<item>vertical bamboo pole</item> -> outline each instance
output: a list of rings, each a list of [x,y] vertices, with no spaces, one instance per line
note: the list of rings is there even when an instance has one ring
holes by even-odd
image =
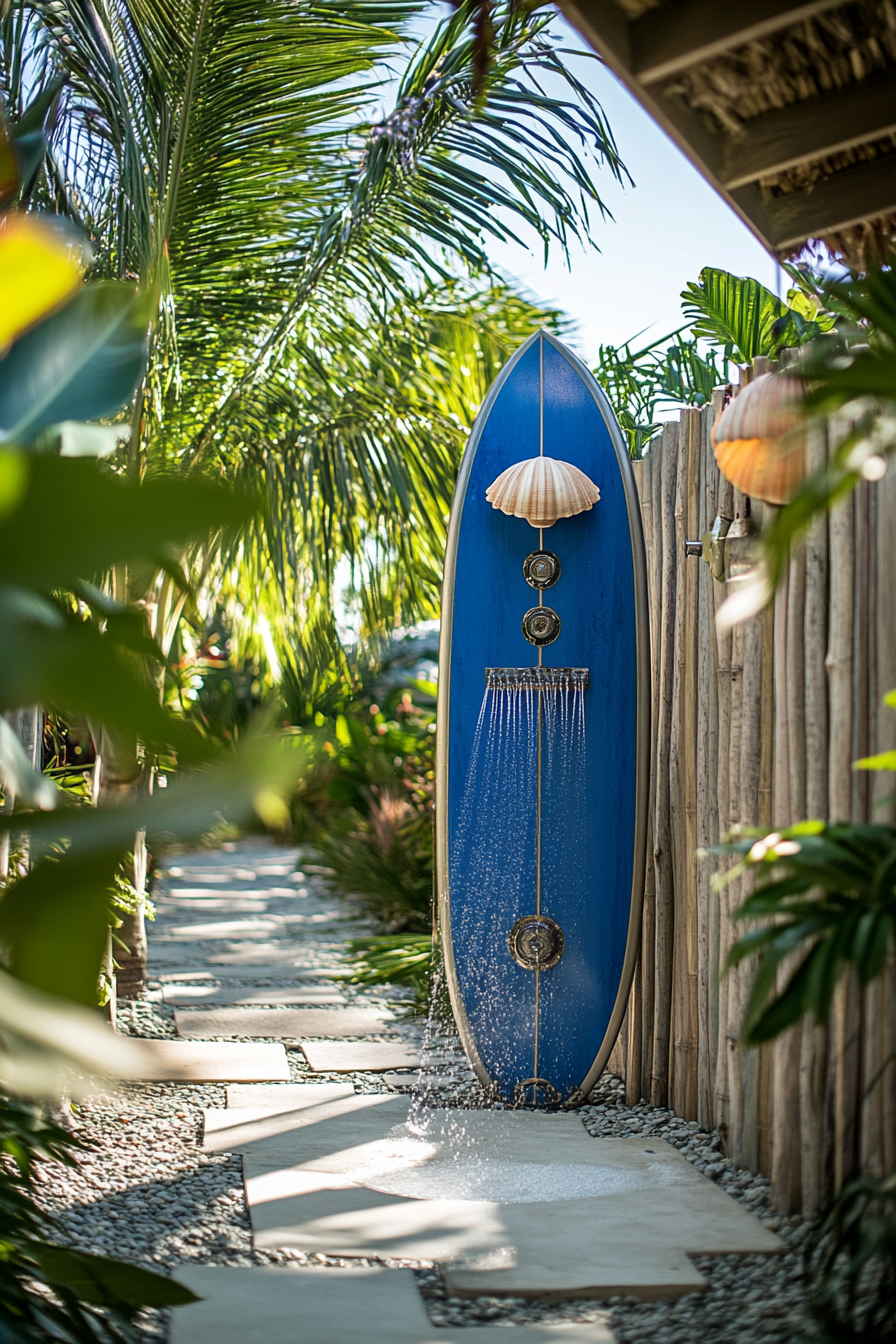
[[[892,750],[896,745],[896,712],[881,704],[884,694],[896,688],[896,630],[893,619],[893,589],[896,582],[896,472],[891,465],[884,479],[871,492],[875,517],[874,554],[876,570],[873,601],[876,648],[872,655],[876,673],[876,694],[872,704],[873,726],[872,751]],[[867,992],[866,1038],[867,1140],[868,1156],[881,1174],[893,1170],[895,1141],[892,1130],[896,1124],[896,1026],[892,1020],[896,1005],[896,963],[891,955],[879,980],[870,985]],[[871,790],[874,822],[893,825],[896,818],[896,800],[892,776],[877,772],[872,779]]]
[[[663,576],[662,449],[663,440],[661,435],[651,443],[652,466],[650,476],[651,522],[651,546],[649,554],[649,574],[651,621],[652,750],[649,787],[648,856],[643,929],[642,980],[642,1097],[650,1097],[654,1052],[656,980],[656,921],[657,881],[655,829],[657,786],[659,691],[661,660],[661,609]]]
[[[891,457],[888,473],[878,487],[877,550],[878,711],[878,740],[881,751],[896,747],[896,711],[881,704],[883,695],[896,688],[896,625],[893,619],[893,591],[896,584],[896,471]],[[881,1068],[879,1085],[880,1099],[881,1166],[885,1173],[896,1171],[896,956],[891,948],[880,982],[881,1011],[879,1019]],[[896,824],[896,795],[892,774],[880,790],[885,795],[876,810],[876,819],[891,825]]]
[[[772,1043],[772,1101],[771,1174],[773,1195],[776,1203],[787,1212],[797,1209],[799,1197],[799,1153],[797,1115],[788,1115],[787,1106],[792,1097],[790,1090],[791,1078],[798,1065],[798,1056],[794,1059],[792,1032]],[[789,574],[779,589],[774,599],[775,685],[775,742],[774,825],[783,828],[790,824],[789,725],[787,687],[787,639],[789,608]]]
[[[716,1014],[717,1026],[716,1077],[714,1107],[715,1121],[727,1151],[730,1131],[730,1105],[728,1015],[730,979],[721,973],[730,945],[730,923],[727,917],[728,892],[724,888],[712,905],[711,944],[720,975]],[[720,836],[727,834],[731,820],[731,787],[730,764],[732,749],[732,721],[735,677],[733,633],[729,630],[724,633],[717,632],[718,668],[718,820]],[[727,480],[719,478],[718,511],[721,518],[731,521],[734,517],[734,490]],[[714,584],[714,602],[716,613],[725,595],[725,585]],[[716,410],[720,409],[724,388],[714,392],[713,403]]]
[[[880,1024],[884,1007],[880,981],[871,983],[862,993],[862,1033],[860,1093],[862,1100],[860,1139],[860,1166],[875,1175],[883,1175],[881,1091],[878,1085],[882,1070]],[[867,752],[879,750],[878,719],[878,693],[879,671],[878,651],[879,591],[886,586],[886,576],[880,572],[879,521],[879,486],[870,484],[863,487],[867,535],[867,552],[862,558],[867,568],[867,616],[865,673],[867,680],[866,719],[861,726],[867,734]],[[869,775],[866,794],[869,821],[878,821],[873,775]]]
[[[828,515],[820,513],[809,526],[804,545],[805,576],[804,639],[805,695],[805,803],[808,817],[826,819],[828,804],[828,692],[825,662],[828,644]],[[813,1216],[826,1196],[831,1155],[827,1105],[827,1029],[808,1019],[802,1023],[800,1073],[801,1186],[803,1212]],[[823,469],[827,459],[827,437],[824,422],[810,422],[807,451],[807,467],[811,474]]]
[[[769,831],[774,823],[775,721],[775,633],[774,610],[771,606],[761,616],[762,628],[761,742],[757,823]],[[758,1107],[757,1160],[759,1172],[770,1175],[772,1159],[774,1090],[773,1085],[773,1048],[770,1043],[759,1046],[758,1057]]]
[[[896,473],[891,458],[889,470],[881,482],[876,486],[877,506],[876,548],[877,552],[876,618],[877,654],[877,735],[874,751],[896,750],[896,711],[882,705],[883,696],[896,688],[896,622],[894,618],[893,595],[896,578]],[[896,824],[896,795],[892,776],[884,772],[873,772],[874,821],[891,825]]]
[[[855,501],[848,498],[832,508],[829,519],[830,574],[827,651],[825,661],[827,680],[829,717],[827,810],[821,814],[839,821],[849,820],[852,812],[854,625],[854,593],[856,578],[856,534]],[[845,426],[837,425],[834,430],[842,438]]]
[[[718,742],[715,642],[712,620],[712,577],[708,566],[700,561],[698,569],[697,644],[697,717],[696,752],[697,824],[696,843],[700,851],[705,851],[718,842],[717,807]],[[717,992],[710,955],[710,904],[715,899],[710,889],[711,866],[707,857],[697,861],[696,882],[697,944],[697,1119],[703,1129],[713,1126],[713,1097],[715,1078],[715,1039],[712,1034],[711,1001]],[[712,527],[716,510],[717,473],[709,437],[711,407],[700,412],[700,473],[698,535],[702,535]]]
[[[660,617],[660,663],[657,700],[657,781],[654,820],[655,865],[656,879],[654,1042],[649,1099],[653,1105],[666,1105],[668,1098],[671,1035],[672,963],[674,927],[674,879],[671,822],[671,785],[670,770],[675,662],[676,593],[678,558],[676,550],[675,507],[678,469],[678,425],[669,422],[663,428],[660,508],[662,515],[662,590]]]
[[[828,681],[829,728],[828,751],[828,818],[847,821],[852,813],[853,712],[854,642],[854,595],[856,580],[856,500],[848,498],[832,508],[829,517],[829,557],[830,567],[827,656],[825,662]],[[857,1170],[857,1115],[859,1108],[859,1015],[855,979],[850,975],[839,983],[834,996],[829,1059],[833,1091],[833,1177],[836,1190]],[[832,436],[842,438],[849,425],[834,417],[830,425]]]
[[[853,594],[853,699],[851,760],[859,759],[871,753],[870,724],[869,718],[872,689],[870,668],[871,638],[870,600],[872,587],[870,485],[862,481],[854,494],[855,578]],[[858,822],[870,821],[870,774],[862,771],[851,771],[851,818]]]
[[[626,1085],[626,1100],[629,1105],[635,1105],[641,1098],[641,1065],[643,992],[642,987],[645,953],[643,942],[643,917],[642,913],[642,943],[634,974],[625,1021],[625,1058],[619,1062]],[[647,557],[648,583],[650,567],[648,534],[651,517],[650,478],[653,465],[653,460],[649,456],[632,464],[639,496]],[[650,593],[648,589],[648,603],[650,606]],[[645,902],[647,884],[645,880]],[[649,846],[649,832],[647,842]]]
[[[745,622],[741,628],[742,661],[738,820],[742,825],[753,826],[758,823],[762,736],[761,721],[763,621],[758,616]],[[748,966],[740,966],[732,973],[732,990],[729,1001],[729,1031],[736,1044],[739,1086],[732,1089],[731,1155],[736,1163],[754,1170],[758,1167],[758,1052],[740,1043],[740,1033],[752,972]],[[749,891],[749,879],[742,878],[731,886],[731,916]],[[743,925],[734,922],[731,932],[732,940],[746,931]]]
[[[739,1041],[742,1003],[742,970],[737,968],[726,975],[725,1017],[721,1023],[726,1053],[729,1114],[727,1138],[727,1151],[734,1161],[741,1161],[744,1102]],[[744,643],[748,628],[742,622],[732,630],[731,661],[730,735],[728,761],[728,813],[724,828],[729,831],[740,822],[742,815],[742,750],[744,693]],[[727,883],[720,895],[720,955],[723,965],[737,936],[731,913],[741,904],[742,878],[734,878]],[[735,522],[731,531],[743,527],[746,501],[740,491],[734,490]]]
[[[805,765],[804,642],[805,557],[802,551],[795,551],[791,558],[785,602],[779,599],[776,626],[776,713],[779,732],[775,797],[777,826],[786,826],[805,816]],[[797,1026],[775,1040],[773,1070],[774,1108],[772,1146],[772,1186],[775,1202],[787,1212],[799,1210],[801,1199],[800,1064],[801,1058],[801,1030]]]
[[[683,1114],[686,1103],[686,1083],[688,1060],[689,1025],[687,1019],[686,976],[687,972],[685,936],[688,892],[687,853],[687,820],[685,814],[686,775],[684,760],[687,736],[684,700],[687,680],[686,653],[687,562],[685,554],[688,484],[688,443],[684,425],[680,421],[674,521],[675,544],[677,560],[676,583],[676,613],[674,633],[675,662],[674,662],[670,751],[670,815],[673,862],[672,986],[671,1007],[671,1046],[669,1076],[669,1105],[678,1114]]]
[[[697,733],[698,619],[699,561],[694,557],[683,560],[683,609],[678,623],[682,639],[680,659],[681,769],[681,888],[677,894],[675,937],[679,979],[677,1000],[680,1006],[676,1047],[679,1057],[680,1094],[676,1110],[687,1119],[697,1119],[697,1066],[698,1044],[697,987],[697,889],[696,866],[697,830],[697,790],[696,767]],[[695,538],[699,530],[701,422],[699,409],[682,410],[680,417],[680,437],[685,495],[683,515],[686,538]],[[680,556],[684,558],[684,542]]]

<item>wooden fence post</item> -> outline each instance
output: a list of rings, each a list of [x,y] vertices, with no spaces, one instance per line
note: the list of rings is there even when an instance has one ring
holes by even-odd
[[[674,869],[671,824],[671,791],[670,760],[674,714],[673,695],[675,664],[676,590],[678,564],[674,518],[679,455],[678,424],[666,423],[662,435],[661,510],[663,518],[661,569],[660,644],[657,726],[657,777],[654,836],[656,880],[654,1043],[649,1101],[655,1105],[667,1105],[670,1068],[673,940],[674,936]]]

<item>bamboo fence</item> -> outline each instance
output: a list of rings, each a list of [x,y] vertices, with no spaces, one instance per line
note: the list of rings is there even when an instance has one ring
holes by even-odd
[[[769,1175],[777,1207],[810,1214],[847,1178],[861,1170],[879,1174],[896,1169],[896,965],[864,991],[852,979],[839,987],[828,1024],[805,1021],[769,1046],[749,1050],[740,1043],[740,1025],[751,973],[748,964],[723,975],[725,959],[740,930],[732,916],[746,892],[741,878],[716,893],[710,882],[721,861],[699,856],[737,823],[779,827],[807,817],[896,822],[893,777],[852,770],[857,757],[896,746],[896,713],[881,704],[884,693],[896,687],[896,470],[858,490],[810,528],[771,607],[727,634],[718,634],[714,617],[727,592],[704,561],[685,552],[685,543],[711,529],[717,516],[731,520],[731,534],[742,532],[752,504],[719,475],[709,435],[725,392],[719,388],[710,407],[681,410],[679,423],[667,423],[635,468],[645,530],[650,606],[652,689],[652,739],[647,872],[641,950],[629,1007],[609,1068],[624,1077],[629,1103],[644,1099],[718,1131],[735,1164]],[[810,467],[819,464],[844,428],[835,418],[809,442]],[[743,381],[767,370],[767,361],[757,360]]]

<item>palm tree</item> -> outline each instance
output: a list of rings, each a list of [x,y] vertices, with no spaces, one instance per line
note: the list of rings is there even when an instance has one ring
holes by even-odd
[[[138,278],[151,297],[151,363],[133,406],[125,469],[136,479],[155,472],[204,473],[263,488],[268,505],[265,521],[228,550],[213,546],[186,558],[192,581],[232,596],[235,621],[251,639],[263,614],[281,662],[318,663],[338,651],[334,573],[341,558],[351,565],[369,630],[433,611],[453,475],[482,386],[512,346],[550,316],[518,296],[491,271],[487,243],[533,229],[546,250],[589,235],[589,212],[606,215],[593,176],[598,163],[620,179],[624,170],[599,105],[568,69],[548,30],[552,14],[507,6],[496,11],[493,58],[481,84],[467,8],[440,22],[422,43],[410,40],[415,0],[11,0],[3,22],[2,98],[11,121],[34,88],[64,79],[49,155],[34,200],[75,220],[93,242],[96,274]],[[117,573],[116,591],[144,601],[154,635],[169,648],[187,591],[172,566],[167,573]],[[133,744],[104,742],[106,788],[129,791],[143,786]],[[377,116],[379,102],[393,92],[392,111]]]

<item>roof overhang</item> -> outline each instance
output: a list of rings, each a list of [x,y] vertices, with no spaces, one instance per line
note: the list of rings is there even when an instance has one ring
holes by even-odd
[[[816,19],[844,10],[843,0],[811,0],[800,4],[771,0],[742,0],[731,8],[710,0],[635,0],[557,0],[563,13],[762,243],[777,256],[792,254],[808,239],[836,235],[878,217],[896,214],[896,152],[887,152],[887,138],[896,149],[896,58],[895,36],[881,19],[882,69],[863,69],[846,47],[844,54],[852,69],[847,82],[792,100],[723,126],[718,118],[689,106],[680,81],[703,71],[710,80],[721,63],[745,55],[774,64],[776,42]],[[786,182],[786,191],[775,190],[775,177]],[[832,83],[826,70],[815,83]],[[800,184],[800,170],[806,168],[807,182]]]

